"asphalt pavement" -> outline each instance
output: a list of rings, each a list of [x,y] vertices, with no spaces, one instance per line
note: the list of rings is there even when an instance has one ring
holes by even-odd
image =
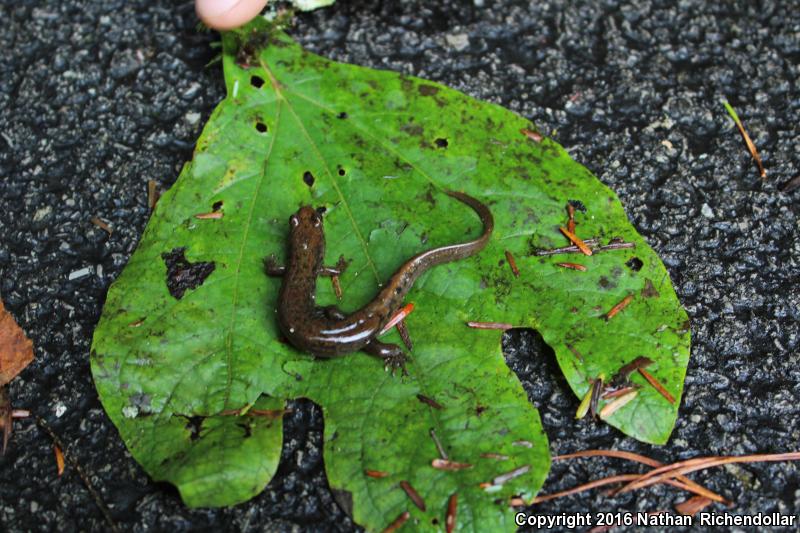
[[[668,463],[697,456],[781,452],[800,449],[798,205],[800,189],[785,193],[780,188],[800,173],[800,2],[520,1],[338,1],[333,7],[298,16],[291,34],[309,49],[334,59],[421,76],[505,106],[532,120],[619,194],[633,223],[661,256],[692,321],[692,355],[676,428],[667,446],[642,445],[606,425],[572,421],[577,402],[535,332],[510,332],[504,340],[508,361],[541,413],[554,455],[589,448],[616,448],[640,452]],[[153,483],[132,459],[100,406],[89,370],[89,346],[109,285],[122,270],[148,220],[147,182],[154,179],[165,189],[174,182],[209,114],[225,94],[219,64],[206,65],[215,57],[217,34],[197,31],[192,3],[145,0],[90,2],[44,0],[0,3],[0,296],[36,345],[36,361],[9,386],[14,406],[32,411],[33,417],[17,421],[8,452],[0,458],[0,528],[10,531],[104,531],[110,527],[95,499],[103,501],[119,530],[175,532],[192,530],[351,531],[357,528],[335,504],[322,469],[320,408],[301,401],[287,418],[282,464],[266,490],[250,502],[228,509],[188,510],[170,485]],[[694,478],[736,502],[732,513],[800,513],[800,475],[797,464],[772,463],[716,468]],[[669,510],[685,497],[667,486],[609,498],[596,491],[540,505],[536,513]],[[554,464],[545,492],[634,468],[618,460],[586,460]],[[735,107],[763,157],[768,179],[762,181],[741,137],[720,102],[724,96]],[[35,421],[39,416],[64,443],[67,456],[81,465],[57,476],[51,437]],[[94,216],[112,227],[111,235],[91,222]],[[89,493],[82,478],[88,479],[98,496]]]

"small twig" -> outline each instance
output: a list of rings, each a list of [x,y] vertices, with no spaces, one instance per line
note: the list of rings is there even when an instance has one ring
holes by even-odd
[[[92,485],[89,478],[75,458],[65,452],[66,448],[61,440],[45,421],[40,417],[36,417],[37,425],[49,434],[55,445],[61,449],[65,459],[76,471],[102,513],[111,530],[115,532],[120,531],[113,519],[109,510],[98,491]]]
[[[597,253],[605,251],[635,248],[635,243],[613,240],[606,245],[596,246],[598,242],[598,239],[587,239],[583,241],[587,246],[591,246],[593,253]],[[534,255],[539,256],[546,256],[562,254],[576,253],[582,251],[575,245],[557,248],[537,250]]]
[[[388,477],[390,474],[387,472],[367,469],[366,471],[365,469],[365,475],[372,478],[376,478],[376,479]]]
[[[443,447],[436,434],[435,430],[432,427],[430,430],[430,435],[436,447],[438,452],[441,459],[445,460],[449,459],[448,455]]]

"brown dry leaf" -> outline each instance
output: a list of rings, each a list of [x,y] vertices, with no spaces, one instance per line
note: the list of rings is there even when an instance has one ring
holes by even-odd
[[[15,377],[29,364],[33,361],[33,342],[28,339],[23,331],[17,324],[13,317],[5,310],[2,301],[0,301],[0,386],[5,385]]]

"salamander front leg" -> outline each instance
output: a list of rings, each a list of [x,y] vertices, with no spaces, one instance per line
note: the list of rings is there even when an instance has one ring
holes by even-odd
[[[269,256],[264,258],[263,261],[264,272],[269,276],[283,276],[287,267],[278,264],[276,259],[274,255]]]
[[[343,255],[341,255],[335,266],[331,267],[323,266],[318,274],[318,275],[323,276],[338,276],[344,273],[349,263],[345,260]]]
[[[370,355],[382,358],[386,369],[391,369],[392,373],[398,369],[402,369],[402,375],[408,375],[405,368],[405,364],[407,357],[400,347],[395,344],[384,343],[374,339],[362,349]]]

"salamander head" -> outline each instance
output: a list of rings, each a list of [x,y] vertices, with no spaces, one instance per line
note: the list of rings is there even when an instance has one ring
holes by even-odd
[[[313,257],[322,256],[324,253],[324,234],[321,213],[310,206],[303,206],[294,214],[289,218],[291,239],[293,245],[299,246]]]
[[[303,231],[322,231],[322,219],[319,213],[312,206],[302,206],[295,214],[290,217],[290,225],[293,232],[298,230]]]

